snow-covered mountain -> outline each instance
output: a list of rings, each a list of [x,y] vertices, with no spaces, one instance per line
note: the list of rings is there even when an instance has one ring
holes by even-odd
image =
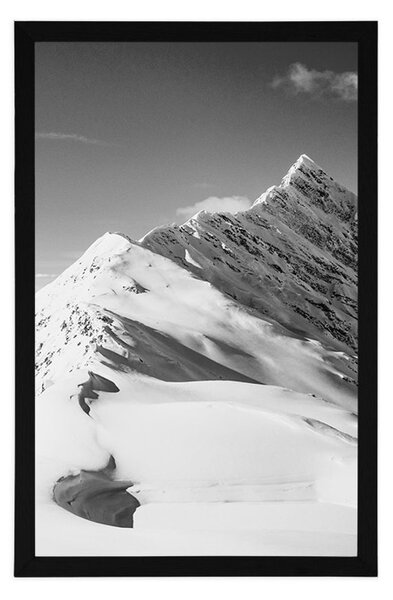
[[[207,280],[222,291],[263,318],[275,320],[295,334],[312,337],[333,348],[353,352],[357,345],[357,273],[357,203],[356,196],[338,184],[310,159],[303,154],[283,179],[280,185],[271,187],[257,199],[251,209],[233,215],[217,213],[212,214],[202,211],[182,226],[158,227],[142,239],[142,244],[149,249],[175,261],[198,276]]]
[[[39,392],[51,381],[96,359],[166,380],[190,380],[224,378],[285,385],[299,391],[324,392],[324,382],[333,387],[338,380],[341,394],[351,394],[356,376],[356,197],[337,184],[303,154],[279,185],[271,188],[256,201],[251,209],[234,215],[202,212],[182,226],[160,227],[136,243],[123,234],[106,234],[94,243],[80,259],[37,295],[37,383]],[[309,374],[308,363],[314,373],[318,371],[318,383]],[[323,357],[324,367],[316,368],[315,363]]]
[[[38,494],[45,504],[57,479],[81,472],[105,469],[111,456],[116,460],[115,480],[133,481],[128,491],[142,502],[136,513],[136,527],[146,505],[165,502],[227,501],[310,500],[353,506],[356,501],[357,325],[357,208],[355,195],[338,184],[309,158],[303,154],[278,186],[270,187],[249,210],[235,214],[200,212],[184,224],[156,228],[138,242],[120,233],[107,233],[95,242],[78,261],[36,295],[37,460],[42,474]],[[112,381],[119,394],[92,388],[87,400],[91,410],[81,411],[76,399],[89,370]]]

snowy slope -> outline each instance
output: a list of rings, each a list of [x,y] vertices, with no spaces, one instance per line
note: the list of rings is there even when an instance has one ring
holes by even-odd
[[[80,261],[37,295],[37,389],[41,391],[63,374],[87,365],[98,358],[104,363],[127,372],[138,372],[168,380],[228,379],[286,386],[297,391],[321,395],[327,400],[356,409],[356,388],[353,382],[354,372],[350,356],[343,352],[325,348],[318,341],[295,337],[278,323],[257,317],[207,282],[198,278],[172,261],[116,234],[107,234],[91,247]]]
[[[120,394],[101,393],[91,406],[91,418],[87,417],[73,400],[73,393],[81,377],[86,378],[86,372],[79,372],[52,386],[41,395],[36,410],[37,433],[36,454],[39,481],[37,487],[38,520],[37,550],[39,554],[52,553],[54,547],[64,553],[64,526],[69,520],[59,507],[55,513],[50,498],[53,484],[59,477],[85,470],[104,469],[111,454],[116,462],[115,479],[133,481],[129,491],[143,505],[136,511],[135,530],[116,548],[119,553],[138,553],[153,535],[154,542],[146,554],[153,554],[159,537],[161,553],[174,553],[181,539],[184,552],[208,554],[215,548],[218,553],[224,553],[220,534],[212,539],[212,532],[228,529],[227,541],[233,549],[239,535],[249,541],[240,544],[239,553],[269,554],[272,545],[277,554],[284,554],[288,543],[300,545],[294,552],[333,553],[339,548],[346,554],[356,553],[356,419],[351,413],[315,398],[277,387],[226,381],[171,383],[137,375],[117,373],[100,366],[103,376],[111,374]],[[88,553],[89,542],[76,537],[69,552]],[[116,554],[115,545],[120,539],[116,532],[107,551]],[[200,534],[194,539],[197,529],[206,530],[205,548]],[[279,516],[272,503],[278,503],[281,508]],[[43,522],[49,517],[51,532]],[[93,528],[89,535],[102,535]],[[81,533],[87,528],[81,523]],[[232,508],[225,508],[230,501]]]
[[[250,210],[235,215],[200,213],[184,225],[156,228],[137,243],[124,234],[107,233],[95,242],[78,261],[36,295],[36,425],[38,542],[42,554],[50,553],[52,544],[61,554],[66,546],[56,542],[70,518],[83,522],[52,503],[53,485],[62,477],[105,469],[113,456],[116,466],[113,479],[132,482],[128,492],[140,501],[130,539],[121,541],[119,553],[175,553],[180,546],[188,553],[209,553],[207,548],[233,548],[237,538],[210,536],[220,518],[224,529],[233,518],[243,533],[243,554],[285,553],[285,545],[299,542],[298,552],[334,554],[334,543],[346,556],[356,552],[356,425],[357,403],[356,372],[356,199],[303,154],[280,183],[261,196]],[[118,393],[101,392],[88,396],[89,414],[82,411],[77,398],[90,370],[110,380],[120,389]],[[268,517],[275,509],[269,503],[281,501],[284,522],[298,521],[300,530],[279,534],[278,517],[272,518],[274,532],[266,533]],[[182,536],[178,530],[200,528],[203,521],[209,526],[205,536]],[[173,524],[168,544],[158,544],[157,530],[165,530],[167,521]],[[240,506],[250,502],[260,507],[250,521]],[[75,542],[70,552],[88,554],[87,545]],[[230,501],[234,507],[218,514],[203,505],[223,507]],[[114,554],[119,534],[114,534],[106,552]],[[101,537],[101,525],[89,524],[93,536]],[[153,527],[152,537],[136,535],[138,528],[144,531]],[[256,521],[262,532],[250,535]],[[311,541],[310,532],[319,536],[320,542]]]
[[[117,394],[101,392],[98,400],[91,403],[91,419],[86,416],[72,399],[80,379],[87,375],[81,371],[56,384],[43,393],[37,406],[37,454],[42,457],[50,456],[54,471],[50,473],[50,482],[64,473],[64,463],[69,462],[69,470],[97,470],[106,466],[110,453],[115,457],[117,468],[116,475],[119,479],[132,480],[148,495],[150,489],[165,490],[170,495],[173,488],[206,487],[220,484],[268,488],[268,494],[295,495],[300,491],[286,487],[290,481],[310,498],[309,485],[336,468],[333,461],[338,459],[342,468],[356,456],[356,419],[352,413],[318,399],[278,387],[227,381],[170,383],[147,377],[110,372],[110,368],[99,366],[104,375],[110,375],[121,392]],[[341,490],[345,503],[354,504],[354,493]],[[311,497],[324,498],[324,492],[314,490]],[[263,498],[265,490],[249,489],[251,495],[260,492]],[[281,449],[280,453],[270,451],[272,447]],[[283,482],[286,486],[284,490],[279,489]]]

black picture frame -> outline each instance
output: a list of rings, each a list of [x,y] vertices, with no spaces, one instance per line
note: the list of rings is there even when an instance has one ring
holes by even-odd
[[[14,573],[16,577],[124,576],[377,576],[377,22],[89,22],[15,22],[15,196],[16,338],[16,411],[15,548]],[[206,557],[35,557],[34,448],[34,216],[34,43],[45,41],[115,42],[120,41],[263,41],[358,42],[359,101],[358,120],[359,260],[359,420],[358,483],[358,553],[356,557],[274,557],[218,556]]]

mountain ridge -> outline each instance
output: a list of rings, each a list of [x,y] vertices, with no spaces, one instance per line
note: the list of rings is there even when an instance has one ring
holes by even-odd
[[[177,556],[190,547],[190,533],[202,530],[197,554],[211,554],[216,526],[228,528],[219,553],[270,554],[276,546],[279,554],[296,547],[301,555],[332,555],[332,551],[353,556],[356,552],[357,450],[356,199],[303,154],[279,185],[271,188],[250,209],[235,214],[200,212],[182,225],[158,226],[136,242],[124,233],[108,232],[94,242],[78,260],[36,295],[36,355],[35,450],[37,546],[39,555],[48,555],[59,541],[76,540],[75,555],[83,555],[79,548],[104,536],[114,554],[156,555],[158,539]],[[120,540],[110,526],[139,529]],[[243,532],[228,552],[228,532]],[[185,522],[186,526],[179,551],[172,544]],[[283,538],[283,521],[290,534]]]
[[[306,155],[302,155],[283,179],[285,186],[274,186],[270,202],[260,202],[238,214],[201,212],[183,224],[155,228],[138,241],[122,233],[108,232],[95,241],[78,260],[53,282],[37,293],[37,392],[49,386],[57,373],[67,373],[95,362],[152,376],[166,372],[170,380],[204,379],[199,362],[205,364],[207,378],[229,377],[291,387],[300,391],[329,395],[327,383],[344,390],[343,396],[356,394],[356,288],[354,196],[330,178]],[[319,373],[313,383],[307,382],[307,365],[302,375],[294,371],[308,364]],[[271,362],[280,347],[283,367]],[[188,366],[186,370],[179,367],[182,353]],[[345,211],[343,205],[346,197],[351,207]],[[324,367],[315,367],[323,356]],[[281,346],[284,338],[288,347]]]
[[[279,186],[272,186],[248,209],[234,214],[200,212],[182,225],[160,226],[141,238],[142,245],[177,262],[184,268],[189,268],[197,277],[203,270],[203,277],[245,305],[258,311],[262,316],[277,318],[277,299],[284,296],[282,286],[288,287],[288,280],[292,278],[291,296],[308,291],[311,304],[316,302],[324,306],[325,318],[318,318],[318,327],[312,327],[309,322],[317,316],[312,309],[308,318],[302,306],[293,305],[290,299],[282,298],[285,310],[292,315],[285,321],[285,325],[307,332],[321,341],[356,350],[356,317],[353,312],[356,306],[357,233],[356,228],[356,196],[335,182],[306,155],[302,155],[290,169]],[[243,247],[247,253],[238,265],[235,256]],[[200,262],[200,269],[186,260],[185,248],[194,263]],[[223,271],[223,251],[225,256],[224,270],[232,269],[229,279]],[[333,293],[333,309],[329,305],[329,292]],[[271,266],[270,273],[263,269],[262,262]],[[269,296],[270,302],[262,300]],[[334,328],[330,322],[333,316]]]

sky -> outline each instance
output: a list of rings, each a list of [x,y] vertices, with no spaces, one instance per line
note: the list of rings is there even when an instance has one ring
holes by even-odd
[[[36,44],[36,290],[48,283],[82,254],[90,244],[107,231],[120,231],[137,240],[156,226],[174,222],[181,223],[200,209],[237,211],[245,209],[270,186],[278,183],[300,155],[306,153],[335,179],[353,191],[357,192],[357,44],[346,43],[46,43]]]

